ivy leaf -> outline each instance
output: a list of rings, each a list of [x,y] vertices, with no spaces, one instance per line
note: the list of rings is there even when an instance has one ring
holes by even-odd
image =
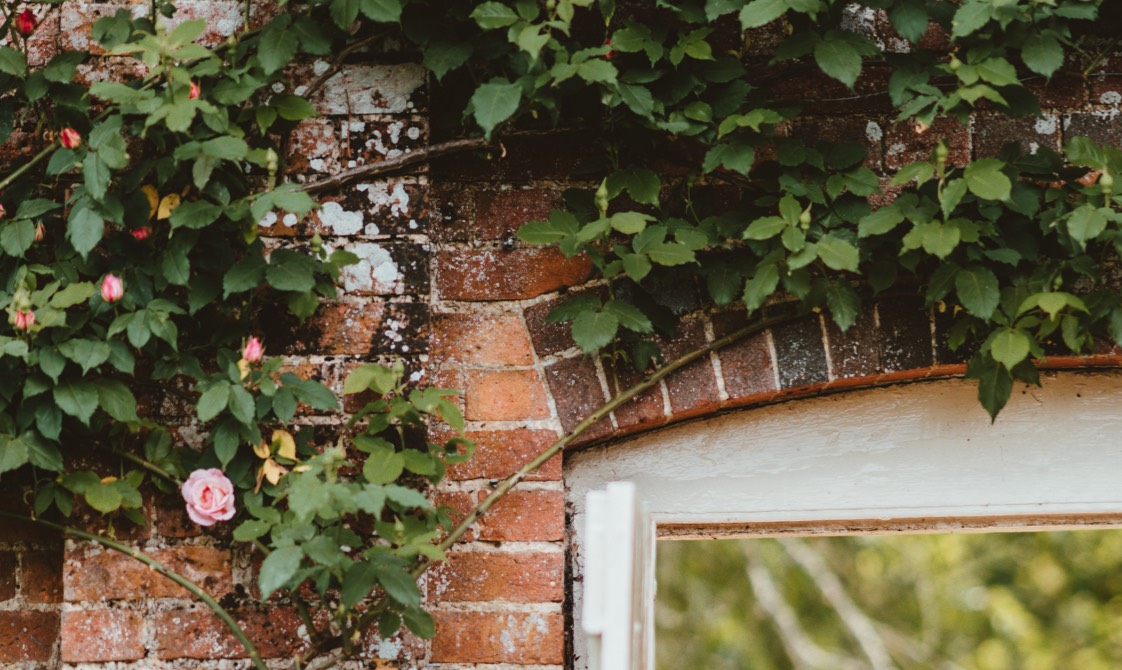
[[[573,319],[572,326],[573,339],[583,351],[587,353],[595,351],[605,346],[614,339],[620,325],[618,317],[613,313],[602,311],[582,311]]]
[[[788,11],[788,6],[784,0],[753,0],[741,9],[739,16],[742,29],[748,29],[762,26],[784,15]]]
[[[1064,50],[1058,39],[1048,32],[1040,34],[1031,34],[1026,38],[1021,50],[1022,59],[1027,67],[1040,74],[1049,77],[1064,64]]]
[[[825,235],[818,242],[818,257],[830,268],[836,270],[844,270],[857,273],[859,261],[859,253],[856,247],[844,240],[830,235]]]
[[[262,562],[259,578],[259,585],[262,600],[266,599],[275,591],[287,585],[290,580],[294,577],[300,566],[303,558],[303,550],[297,546],[288,546],[273,550]]]
[[[989,320],[1000,301],[1000,292],[996,276],[987,268],[979,266],[973,266],[959,271],[955,276],[955,286],[960,302],[970,313],[984,320]]]
[[[818,42],[814,49],[814,57],[820,69],[825,73],[841,82],[852,89],[861,71],[862,61],[860,53],[854,45],[847,39],[829,39],[829,33],[827,39]]]
[[[478,87],[472,97],[471,102],[475,120],[485,132],[485,137],[489,140],[492,132],[495,127],[512,116],[518,108],[521,100],[522,91],[520,86],[500,78],[496,78]]]
[[[1007,328],[998,332],[990,342],[990,353],[994,360],[1011,370],[1028,356],[1030,349],[1030,341],[1028,336],[1020,330]]]
[[[980,198],[991,200],[1008,200],[1011,194],[1012,182],[1001,170],[1006,165],[1003,161],[992,158],[983,158],[973,162],[964,170],[964,177],[970,191]]]

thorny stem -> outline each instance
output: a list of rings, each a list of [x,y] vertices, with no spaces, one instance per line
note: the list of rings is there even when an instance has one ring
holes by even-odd
[[[183,483],[180,479],[155,464],[127,451],[119,449],[113,449],[114,454],[132,462],[146,470],[166,480],[179,486]]]
[[[0,180],[0,191],[1,191],[48,156],[55,150],[57,143],[53,142],[43,149],[30,159],[2,180]]]
[[[0,515],[21,521],[37,523],[58,531],[64,535],[72,538],[91,541],[135,559],[184,588],[210,608],[225,624],[237,640],[242,644],[257,670],[268,670],[259,652],[231,614],[203,589],[181,575],[171,570],[155,559],[136,549],[101,536],[40,519],[21,515],[1,510]]]

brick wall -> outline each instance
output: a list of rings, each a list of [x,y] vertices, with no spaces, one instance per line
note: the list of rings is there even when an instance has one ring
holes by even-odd
[[[388,354],[405,355],[416,378],[464,390],[463,409],[479,451],[471,462],[453,468],[438,494],[440,502],[465,511],[499,480],[562,435],[617,390],[638,380],[635,371],[579,353],[563,326],[545,323],[548,310],[573,291],[606,291],[589,277],[590,263],[517,242],[513,234],[523,224],[546,213],[589,164],[579,136],[508,141],[504,152],[449,158],[414,176],[361,183],[322,198],[323,207],[306,221],[275,220],[261,230],[279,242],[321,233],[328,245],[348,247],[363,259],[344,276],[344,292],[306,325],[266,316],[270,353],[286,353],[294,366],[337,385],[353,364]],[[38,529],[0,523],[0,668],[79,667],[150,668],[225,668],[243,652],[207,610],[133,560],[78,542],[63,543]],[[560,458],[550,462],[489,513],[424,584],[440,633],[430,644],[409,638],[366,641],[365,655],[393,668],[434,664],[451,669],[562,668],[567,657],[566,520],[563,465]],[[943,344],[952,315],[924,310],[916,298],[888,297],[870,306],[845,335],[817,315],[771,328],[696,363],[613,413],[583,437],[583,444],[731,409],[856,387],[962,373],[962,360]],[[822,98],[791,130],[826,140],[864,138],[871,168],[883,173],[925,155],[939,137],[948,139],[954,164],[994,152],[1007,140],[1053,147],[1079,132],[1119,143],[1122,88],[1117,59],[1109,59],[1088,79],[1065,73],[1039,89],[1047,110],[1040,119],[1013,119],[982,113],[966,124],[942,121],[923,133],[893,119],[884,91],[885,72],[872,68],[858,83],[856,95],[814,74],[763,72],[792,99]],[[424,74],[417,65],[373,62],[346,67],[314,100],[322,116],[302,124],[290,146],[294,178],[304,181],[407,151],[428,143]],[[146,528],[117,529],[117,536],[200,582],[232,609],[270,657],[289,655],[304,643],[297,619],[282,603],[264,610],[253,607],[255,557],[227,548],[229,528],[203,533],[187,521],[174,497],[156,501]],[[38,9],[45,26],[36,35],[32,61],[41,62],[57,49],[84,46],[91,20],[115,5],[66,2]],[[743,312],[702,310],[695,286],[676,286],[673,300],[683,319],[680,338],[663,344],[671,357],[730,332],[746,322]],[[179,2],[186,15],[238,17],[240,3]],[[180,439],[198,441],[198,429],[173,400],[155,400],[165,418],[181,421]],[[1096,358],[1051,360],[1054,366],[1118,365],[1118,354],[1106,349]],[[90,81],[119,71],[121,62],[101,58],[83,70]],[[330,432],[331,417],[304,417],[309,428]],[[298,84],[322,66],[311,62],[291,79]],[[762,33],[753,36],[761,57],[771,41]],[[3,150],[9,157],[26,138],[16,137]],[[891,39],[875,21],[866,28]]]

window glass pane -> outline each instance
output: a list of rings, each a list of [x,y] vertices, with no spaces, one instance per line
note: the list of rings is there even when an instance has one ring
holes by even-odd
[[[1000,670],[1110,669],[1122,668],[1122,529],[1054,532],[876,536],[735,540],[661,541],[657,547],[656,649],[658,670],[697,668],[720,670],[812,668],[908,668]]]

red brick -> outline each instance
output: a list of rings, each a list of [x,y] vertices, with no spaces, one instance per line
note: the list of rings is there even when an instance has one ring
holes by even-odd
[[[17,589],[17,554],[14,552],[5,551],[0,553],[0,601],[8,600],[16,596]]]
[[[535,349],[539,356],[549,356],[577,346],[571,336],[571,326],[569,322],[553,322],[547,321],[548,314],[556,307],[574,298],[590,294],[596,295],[603,301],[608,293],[602,288],[597,287],[592,289],[571,291],[557,297],[539,302],[527,308],[524,313],[526,323]]]
[[[592,359],[586,355],[564,360],[545,368],[545,375],[563,428],[567,433],[572,431],[577,425],[608,400],[603,393]],[[609,418],[604,418],[583,433],[578,441],[590,441],[610,434],[613,429]]]
[[[517,471],[520,467],[548,448],[558,437],[553,431],[525,429],[507,431],[475,431],[466,433],[466,437],[477,443],[474,456],[464,463],[450,467],[448,473],[449,479],[460,480],[484,478],[489,479],[502,479]],[[559,480],[561,476],[561,457],[559,453],[535,472],[528,475],[527,480]]]
[[[716,410],[720,404],[720,400],[715,373],[709,354],[669,375],[665,380],[671,407],[672,415],[676,420],[706,414]],[[705,344],[704,323],[697,319],[682,324],[678,338],[664,344],[663,351],[668,360],[673,360]]]
[[[431,355],[439,360],[476,365],[500,364],[505,365],[531,365],[534,360],[527,329],[520,315],[508,314],[477,313],[473,314],[447,314],[434,316],[432,327]]]
[[[0,611],[0,663],[12,663],[24,661],[44,662],[49,661],[58,639],[59,629],[59,614],[55,612],[23,611]]]
[[[434,570],[429,582],[435,600],[446,602],[509,601],[514,602],[561,602],[564,596],[564,557],[563,553],[499,552],[454,552],[449,555],[449,560]]]
[[[155,617],[157,656],[163,659],[189,658],[198,659],[227,658],[246,658],[247,654],[244,648],[230,632],[227,626],[208,609],[158,612]],[[290,656],[299,651],[304,642],[296,634],[301,622],[294,610],[282,608],[236,610],[231,613],[264,658],[270,658]]]
[[[591,262],[584,256],[568,259],[554,247],[536,247],[525,249],[501,250],[497,249],[444,251],[437,254],[436,263],[437,271],[436,286],[442,298],[449,300],[474,300],[481,301],[529,299],[545,293],[581,283],[588,277],[592,267]]]
[[[548,418],[550,413],[541,379],[535,370],[501,370],[497,371],[468,371],[465,399],[466,419],[483,421],[494,420],[519,420]]]
[[[380,301],[360,300],[343,300],[322,305],[306,327],[309,335],[317,335],[313,341],[305,342],[303,350],[319,354],[352,355],[365,355],[381,348],[382,344],[381,330],[385,320],[385,311]]]
[[[666,422],[665,407],[661,386],[657,384],[622,404],[613,411],[618,428],[622,431],[632,432],[660,425]],[[647,376],[635,370],[630,361],[619,359],[615,365],[607,365],[605,370],[610,392],[614,398],[621,390],[625,390],[645,380]]]
[[[146,653],[142,638],[143,614],[135,611],[110,609],[106,610],[71,611],[62,613],[62,641],[61,650],[62,660],[68,662],[96,662],[137,660],[144,657]]]
[[[941,139],[945,141],[948,147],[947,165],[964,166],[971,160],[970,136],[967,128],[956,120],[944,117],[936,119],[929,128],[919,132],[913,121],[902,121],[891,126],[885,134],[885,164],[888,169],[897,170],[911,163],[931,160],[932,151]]]
[[[432,661],[438,663],[484,663],[561,664],[564,659],[564,628],[561,613],[475,612],[435,612],[436,628],[440,632],[432,642]]]
[[[450,508],[446,510],[451,518],[453,528],[463,521],[475,505],[475,498],[471,493],[460,492],[440,491],[435,494],[432,499],[434,506]],[[472,541],[475,537],[475,530],[470,528],[460,541]]]
[[[513,236],[519,228],[531,221],[546,219],[554,208],[560,207],[562,203],[559,193],[555,190],[533,189],[523,190],[493,190],[483,191],[477,194],[474,226],[476,238],[484,240],[502,240]]]
[[[495,541],[560,541],[564,532],[564,495],[562,491],[542,490],[516,491],[509,493],[485,514],[477,525],[477,537],[482,540]],[[486,495],[480,492],[478,500],[482,500]]]
[[[22,557],[22,581],[21,594],[28,602],[43,603],[62,603],[62,551],[46,551],[44,552],[27,552]]]
[[[188,592],[138,561],[117,552],[105,551],[94,553],[80,551],[67,557],[64,574],[65,597],[68,602],[113,599],[135,600],[166,597],[190,597]],[[169,568],[197,584],[211,594],[220,596],[232,589],[231,558],[229,551],[205,546],[181,546],[146,552]]]

